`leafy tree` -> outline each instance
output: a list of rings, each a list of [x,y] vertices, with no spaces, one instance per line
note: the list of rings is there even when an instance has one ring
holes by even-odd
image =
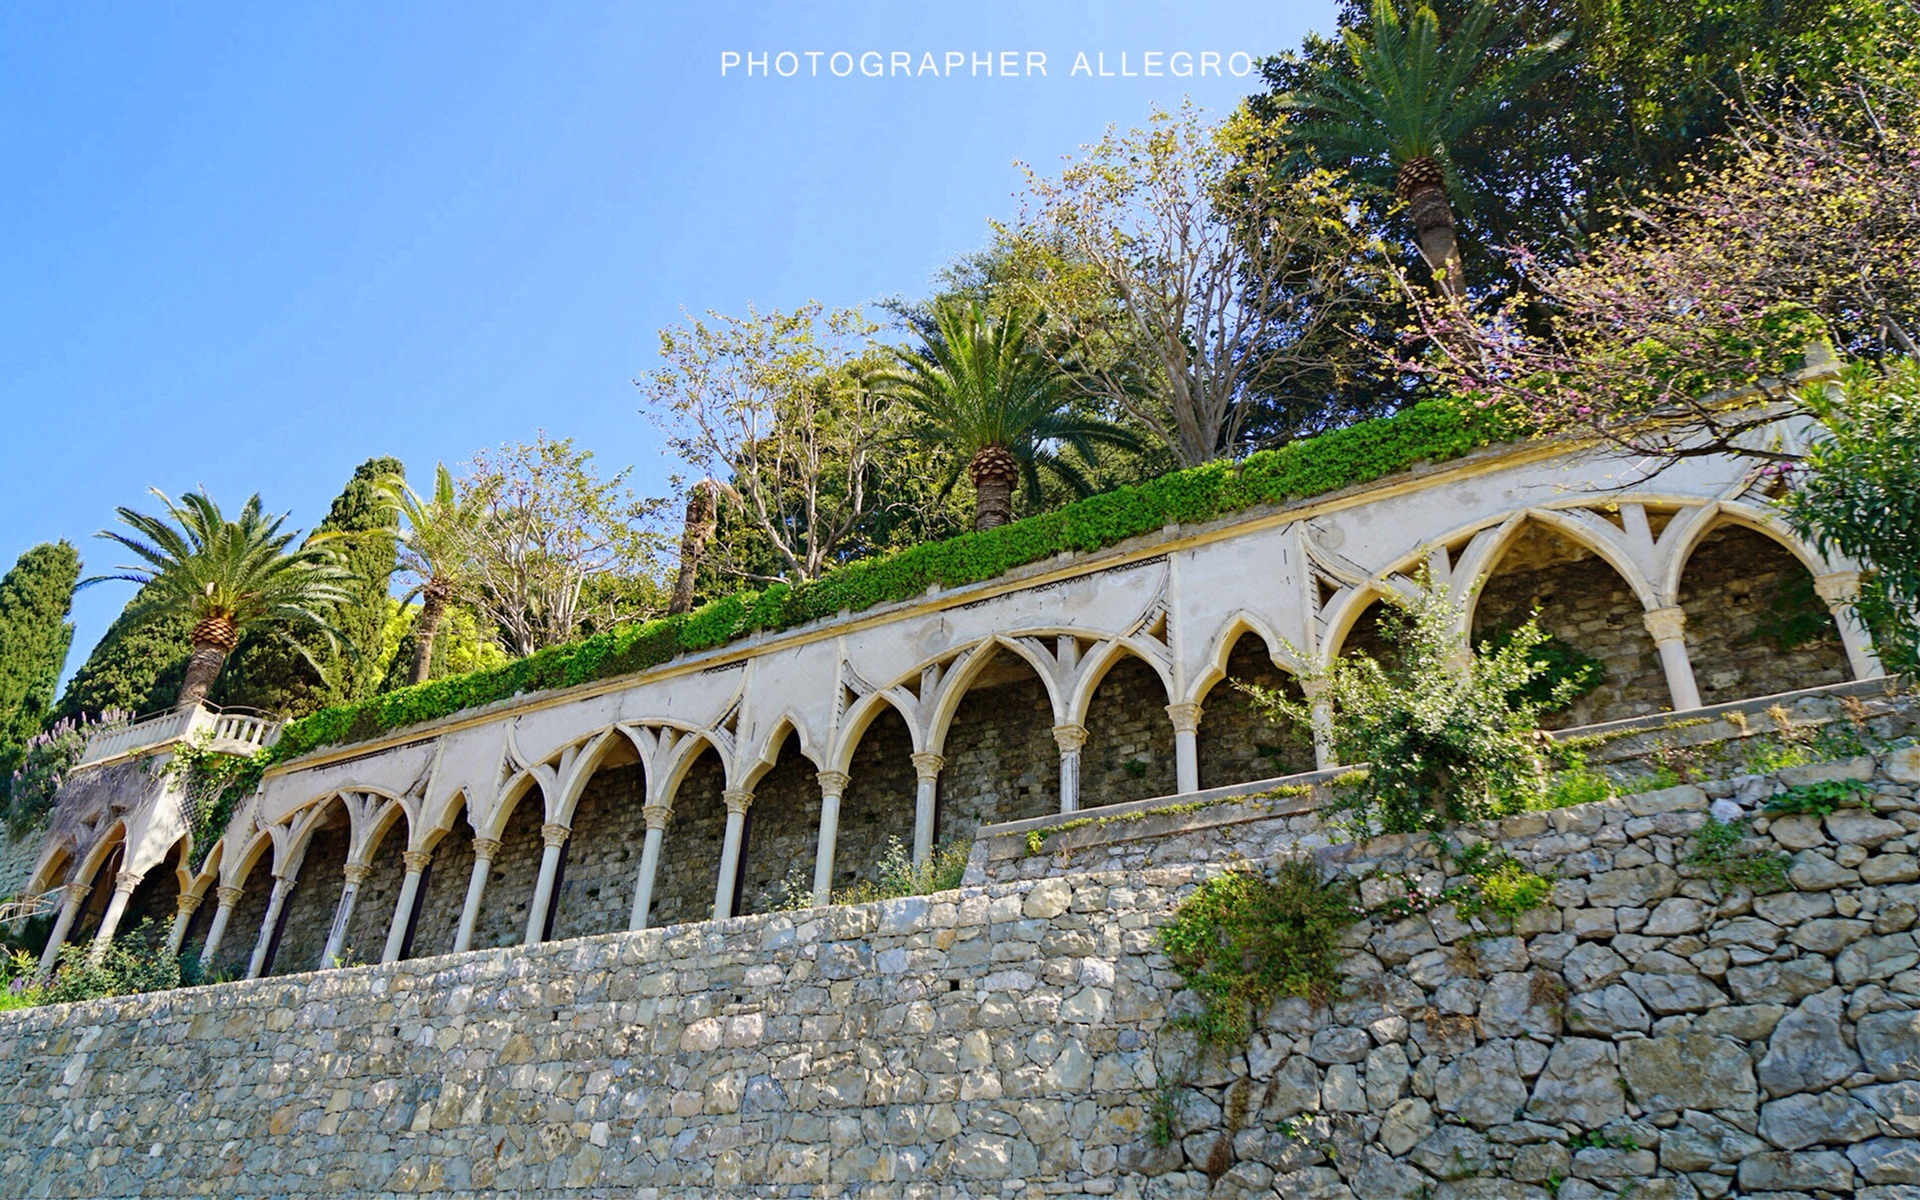
[[[1297,376],[1315,379],[1350,357],[1341,326],[1355,298],[1372,285],[1365,275],[1366,241],[1347,218],[1348,198],[1329,176],[1291,177],[1275,172],[1272,133],[1243,111],[1214,127],[1190,103],[1174,113],[1155,111],[1146,129],[1109,133],[1053,179],[1028,171],[1029,194],[1016,244],[1029,277],[1047,280],[1046,294],[1029,297],[1029,307],[1067,296],[1047,310],[1066,338],[1041,342],[1072,375],[1141,426],[1184,467],[1243,452],[1255,396],[1287,391]]]
[[[184,612],[156,611],[147,603],[149,589],[143,587],[116,618],[68,683],[52,716],[58,721],[120,710],[143,716],[175,706],[192,650],[189,636],[195,621]]]
[[[505,443],[497,452],[477,452],[460,487],[476,512],[468,570],[462,578],[465,600],[492,625],[508,652],[523,656],[573,639],[591,617],[604,625],[651,614],[658,609],[657,595],[629,588],[594,593],[586,586],[595,576],[657,576],[658,533],[647,528],[664,502],[638,500],[626,484],[626,468],[603,480],[594,468],[591,451],[575,450],[572,439],[551,439],[542,434],[532,443]]]
[[[73,545],[63,541],[29,548],[0,582],[0,776],[16,768],[28,740],[45,725],[54,701],[56,684],[72,640],[71,601],[81,565]]]
[[[684,614],[693,611],[696,586],[701,561],[716,531],[716,513],[718,489],[710,480],[702,479],[691,487],[686,498],[676,578],[668,608],[669,615]]]
[[[776,561],[774,571],[739,561],[726,564],[737,573],[768,581],[779,577],[794,583],[812,579],[843,558],[860,523],[872,512],[880,454],[900,422],[869,384],[877,356],[871,340],[876,327],[856,310],[828,310],[812,301],[789,313],[750,311],[738,318],[715,313],[660,332],[661,367],[645,380],[646,412],[666,430],[668,444],[687,464],[712,481],[739,522],[755,530]]]
[[[374,694],[386,666],[381,639],[388,583],[395,566],[395,519],[379,490],[382,483],[402,470],[399,460],[382,456],[360,463],[306,544],[329,548],[352,577],[342,582],[351,599],[331,614],[330,623],[338,635],[337,641],[315,630],[260,628],[243,637],[210,697],[222,706],[247,706],[290,716],[303,715],[329,705],[354,702]]]
[[[483,624],[468,607],[456,601],[445,607],[434,639],[428,679],[437,679],[504,666],[509,660],[493,629]],[[403,605],[391,599],[385,642],[392,648],[384,656],[388,668],[377,690],[384,693],[411,685],[415,660],[414,629],[420,610],[420,605]]]
[[[1810,447],[1782,506],[1791,525],[1826,552],[1837,552],[1873,565],[1865,580],[1861,607],[1882,659],[1896,672],[1920,670],[1920,363],[1903,358],[1884,374],[1860,363],[1843,372],[1838,388],[1813,390],[1807,397],[1825,430]]]
[[[1564,31],[1499,58],[1490,55],[1494,7],[1486,0],[1473,4],[1445,38],[1433,7],[1418,2],[1404,19],[1395,0],[1374,0],[1370,33],[1343,31],[1344,68],[1323,68],[1301,88],[1277,95],[1274,106],[1292,118],[1280,130],[1281,141],[1319,163],[1342,166],[1355,178],[1380,187],[1390,176],[1393,193],[1406,207],[1419,249],[1441,290],[1458,298],[1467,294],[1451,198],[1463,196],[1465,188],[1448,148],[1491,124],[1552,67],[1570,35]]]
[[[878,377],[883,390],[907,403],[919,417],[911,435],[954,454],[949,484],[963,466],[976,493],[975,530],[993,528],[1012,520],[1012,494],[1017,481],[1026,480],[1031,493],[1039,490],[1039,471],[1046,470],[1083,494],[1091,490],[1079,469],[1059,452],[1069,448],[1083,460],[1093,461],[1099,444],[1133,448],[1138,440],[1116,424],[1072,413],[1067,405],[1067,381],[1029,340],[1039,317],[1015,308],[995,320],[978,305],[945,304],[937,310],[935,335],[917,350],[895,350],[898,366]]]
[[[186,615],[193,623],[188,635],[191,652],[177,702],[183,707],[202,702],[242,634],[270,626],[337,636],[328,619],[332,609],[353,599],[345,585],[351,578],[325,547],[290,548],[298,531],[281,531],[285,518],[266,515],[257,494],[249,498],[236,518],[228,519],[204,491],[187,495],[177,502],[155,490],[166,515],[153,517],[122,506],[115,511],[132,533],[104,530],[98,535],[130,549],[144,564],[116,568],[116,574],[89,577],[81,587],[113,579],[137,583],[143,588],[126,614],[136,623],[171,615]]]
[[[1354,784],[1344,804],[1358,830],[1389,833],[1435,831],[1456,823],[1512,814],[1543,793],[1546,775],[1539,716],[1566,704],[1581,681],[1566,677],[1543,698],[1536,684],[1551,668],[1534,653],[1548,638],[1531,619],[1512,632],[1502,644],[1489,643],[1474,652],[1461,631],[1464,607],[1446,588],[1424,579],[1416,596],[1391,596],[1382,620],[1382,634],[1396,652],[1386,665],[1366,655],[1343,656],[1325,671],[1302,681],[1331,705],[1333,746],[1342,762],[1367,764],[1365,778]],[[1317,719],[1310,705],[1283,692],[1251,687],[1245,689],[1271,718],[1310,724]]]
[[[461,497],[451,474],[443,464],[436,464],[434,487],[429,499],[416,494],[396,471],[380,483],[381,497],[404,523],[398,534],[398,571],[414,584],[402,601],[419,596],[422,606],[411,625],[409,683],[424,683],[430,676],[436,638],[444,612],[457,596],[471,564],[480,512],[476,492]]]

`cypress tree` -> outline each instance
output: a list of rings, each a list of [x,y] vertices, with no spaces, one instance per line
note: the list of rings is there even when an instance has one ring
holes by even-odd
[[[98,714],[114,708],[142,716],[170,709],[176,702],[191,652],[189,635],[194,620],[182,614],[134,623],[124,610],[102,637],[70,681],[54,713],[54,719]],[[137,593],[127,609],[139,601]]]
[[[335,647],[310,639],[303,644],[324,669],[324,677],[284,638],[269,630],[249,635],[240,642],[211,697],[216,705],[253,707],[292,717],[306,714],[328,705],[352,702],[376,693],[385,663],[382,651],[388,584],[395,565],[395,515],[381,504],[375,490],[380,480],[404,470],[398,459],[383,456],[367,460],[358,466],[314,533],[341,535],[335,545],[345,565],[357,578],[345,585],[355,599],[332,617],[346,644]]]
[[[64,541],[29,548],[0,582],[0,773],[10,773],[17,764],[26,742],[46,724],[74,631],[70,618],[72,598],[81,565],[75,547]]]

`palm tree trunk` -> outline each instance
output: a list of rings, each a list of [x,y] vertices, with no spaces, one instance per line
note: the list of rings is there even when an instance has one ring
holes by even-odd
[[[1465,297],[1464,272],[1459,252],[1456,225],[1447,194],[1443,169],[1435,159],[1424,157],[1408,161],[1398,172],[1395,189],[1407,205],[1421,254],[1433,273],[1436,284],[1443,294],[1459,300]]]
[[[444,580],[429,580],[422,591],[422,607],[414,628],[414,653],[409,682],[414,685],[426,682],[430,676],[432,657],[438,627],[450,598],[450,589]]]
[[[969,464],[969,474],[976,492],[976,509],[974,529],[980,531],[1008,524],[1012,518],[1012,493],[1019,476],[1018,461],[1006,446],[989,445],[976,452]]]
[[[192,651],[177,702],[178,708],[191,708],[201,704],[220,674],[225,660],[238,641],[238,630],[231,618],[224,615],[207,616],[197,622],[190,633]]]
[[[687,499],[680,550],[678,573],[668,609],[668,615],[684,614],[692,610],[697,572],[707,545],[715,532],[716,488],[712,481],[704,479],[694,486]]]

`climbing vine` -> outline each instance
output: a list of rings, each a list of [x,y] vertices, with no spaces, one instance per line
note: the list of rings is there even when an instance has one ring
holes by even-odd
[[[241,799],[254,789],[270,757],[264,751],[248,757],[212,750],[210,732],[176,745],[164,771],[180,785],[183,809],[191,833],[189,867],[196,870],[203,864],[215,841],[224,831]]]

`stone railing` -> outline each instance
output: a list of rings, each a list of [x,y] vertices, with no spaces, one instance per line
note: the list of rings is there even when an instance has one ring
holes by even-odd
[[[206,732],[210,748],[225,753],[250,754],[277,741],[282,723],[275,717],[246,709],[222,710],[206,704],[151,716],[128,725],[108,727],[92,734],[78,765],[87,766],[132,753],[164,747]]]

